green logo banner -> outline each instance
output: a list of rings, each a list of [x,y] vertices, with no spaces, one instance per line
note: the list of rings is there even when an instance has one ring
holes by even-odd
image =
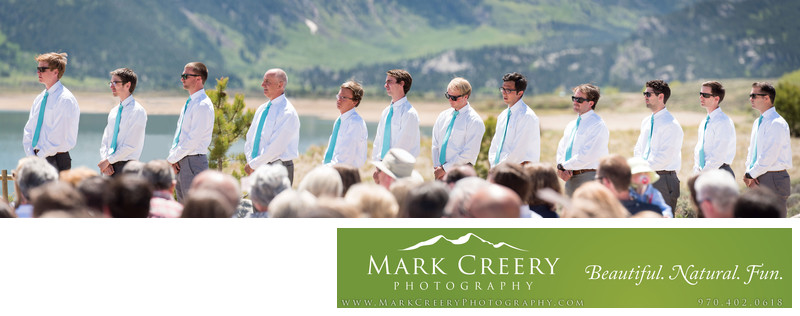
[[[339,228],[337,234],[337,307],[343,308],[791,308],[791,228],[548,228],[478,228],[474,229],[386,228]]]

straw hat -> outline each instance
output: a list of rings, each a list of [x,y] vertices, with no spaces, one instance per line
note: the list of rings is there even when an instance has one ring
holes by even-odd
[[[647,173],[650,178],[651,183],[654,183],[660,179],[659,175],[652,169],[647,161],[640,157],[635,157],[628,159],[628,163],[631,169],[631,174]]]
[[[404,178],[413,176],[420,178],[422,177],[414,169],[416,161],[415,157],[405,150],[398,148],[392,148],[387,152],[382,161],[372,161],[371,163],[379,169],[394,179]]]

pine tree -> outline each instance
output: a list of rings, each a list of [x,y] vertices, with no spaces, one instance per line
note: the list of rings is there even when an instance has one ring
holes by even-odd
[[[245,110],[244,94],[236,94],[234,98],[233,104],[228,103],[228,96],[225,91],[227,87],[228,77],[217,78],[217,85],[215,90],[206,91],[213,104],[215,109],[215,120],[212,137],[212,142],[209,148],[209,167],[220,171],[229,166],[231,161],[235,161],[239,162],[237,170],[233,170],[232,175],[239,179],[244,173],[244,166],[246,162],[246,156],[242,153],[235,155],[226,155],[229,148],[238,140],[244,138],[253,119],[254,115],[254,110],[250,109]]]

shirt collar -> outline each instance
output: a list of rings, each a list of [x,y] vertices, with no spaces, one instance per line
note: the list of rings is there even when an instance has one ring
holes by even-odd
[[[779,116],[775,109],[774,105],[773,107],[771,107],[762,114],[765,118],[770,118],[774,117]]]
[[[284,93],[274,99],[270,100],[272,106],[285,103],[286,101],[285,93]]]
[[[391,106],[397,108],[401,107],[404,104],[408,102],[407,99],[408,98],[404,96],[404,97],[395,102],[392,103]]]
[[[458,109],[459,114],[468,112],[470,109],[470,105],[469,101],[466,105],[459,110]],[[451,107],[449,108],[453,111],[455,111],[455,109]]]
[[[199,101],[203,99],[203,97],[206,97],[205,90],[203,89],[201,89],[199,90],[191,95],[190,94],[190,99],[194,102]]]
[[[527,107],[526,105],[521,98],[516,103],[509,108],[510,111],[519,111],[524,108]]]
[[[710,113],[708,115],[709,117],[714,118],[722,115],[723,113],[720,107],[718,107]]]
[[[654,118],[658,118],[664,116],[669,115],[669,113],[666,107],[661,110],[653,114]]]
[[[581,115],[578,115],[583,118],[583,117],[587,117],[593,114],[594,114],[594,110],[590,109],[590,110]]]
[[[343,121],[351,116],[355,115],[356,111],[355,112],[355,107],[350,110],[346,111],[346,112],[341,114],[340,117]]]
[[[133,104],[134,100],[133,96],[131,95],[125,99],[121,102],[121,104],[123,107],[124,108],[132,104]]]
[[[49,94],[53,94],[63,88],[63,84],[59,80],[52,86],[48,89],[46,90]]]

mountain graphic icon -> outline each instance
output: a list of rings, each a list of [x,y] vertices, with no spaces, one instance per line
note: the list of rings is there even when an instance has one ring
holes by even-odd
[[[467,244],[471,240],[489,245],[496,249],[507,247],[519,251],[529,251],[511,245],[504,242],[495,243],[488,241],[484,239],[479,236],[472,233],[468,233],[454,240],[449,239],[441,235],[440,235],[418,243],[410,247],[404,249],[400,249],[400,251],[408,251],[413,250],[424,247],[429,246],[442,242],[448,242],[453,245],[463,245]]]

